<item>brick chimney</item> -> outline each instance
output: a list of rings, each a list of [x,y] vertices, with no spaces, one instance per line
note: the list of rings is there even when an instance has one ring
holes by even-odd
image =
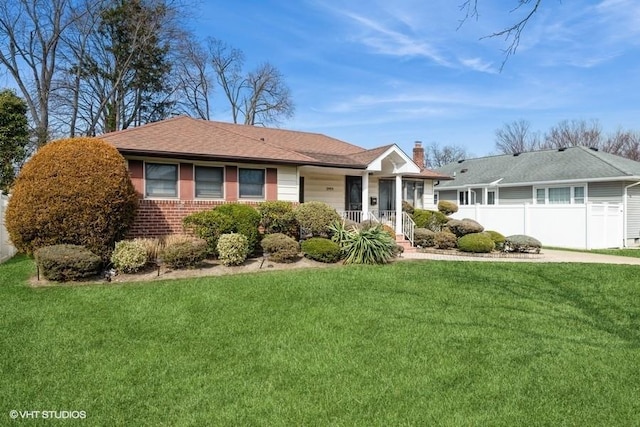
[[[413,161],[421,168],[419,169],[424,169],[425,167],[424,149],[422,146],[422,142],[420,141],[415,141],[415,145],[413,149]]]

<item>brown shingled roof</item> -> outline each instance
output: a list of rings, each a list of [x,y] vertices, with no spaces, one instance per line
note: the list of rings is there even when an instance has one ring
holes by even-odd
[[[115,146],[122,154],[183,158],[188,159],[237,160],[342,167],[364,169],[375,159],[393,145],[388,145],[368,150],[346,142],[320,134],[211,121],[181,116],[120,131],[104,134],[100,138]],[[427,179],[432,176],[424,175]]]

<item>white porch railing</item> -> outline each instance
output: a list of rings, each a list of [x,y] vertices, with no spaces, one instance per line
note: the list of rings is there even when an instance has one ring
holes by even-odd
[[[396,210],[372,210],[365,214],[361,211],[338,211],[338,212],[342,218],[358,223],[369,220],[386,225],[394,229],[396,228]],[[403,212],[401,217],[403,234],[405,235],[406,239],[410,241],[413,246],[414,243],[414,234],[415,224],[411,217],[405,212]]]
[[[414,244],[414,237],[415,223],[407,212],[402,212],[402,228],[404,236],[408,239],[413,247]]]

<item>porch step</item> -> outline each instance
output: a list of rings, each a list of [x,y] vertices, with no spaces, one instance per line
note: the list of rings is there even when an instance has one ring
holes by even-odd
[[[404,236],[402,235],[397,235],[396,238],[396,243],[404,248],[404,253],[413,253],[417,251],[417,249],[413,246],[412,246],[410,241],[406,240]]]

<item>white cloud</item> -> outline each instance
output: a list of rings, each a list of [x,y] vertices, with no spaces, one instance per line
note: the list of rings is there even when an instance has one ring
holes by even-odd
[[[492,74],[496,74],[499,70],[495,68],[491,62],[485,61],[481,58],[475,57],[477,58],[463,58],[459,59],[460,63],[465,67],[475,71]]]

